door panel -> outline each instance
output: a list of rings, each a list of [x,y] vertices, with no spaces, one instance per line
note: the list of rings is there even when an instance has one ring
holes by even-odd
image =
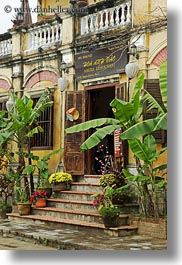
[[[79,132],[81,133],[66,134],[65,132],[65,145],[64,162],[66,171],[73,175],[83,175],[84,173],[84,164],[85,160],[84,156],[85,156],[84,152],[80,152],[80,146],[84,141],[84,132]],[[73,121],[66,120],[65,123],[65,128],[67,128],[85,121],[85,92],[83,91],[68,91],[66,94],[66,111],[71,108],[75,108],[79,111],[79,116],[78,120],[71,122]]]

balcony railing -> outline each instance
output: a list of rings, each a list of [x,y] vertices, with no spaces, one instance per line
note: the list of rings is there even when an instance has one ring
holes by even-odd
[[[96,13],[90,14],[81,18],[81,35],[87,34],[90,33],[95,33],[102,30],[106,30],[115,27],[122,26],[126,25],[131,22],[131,1],[126,1],[126,2],[117,6],[111,8],[105,9]]]
[[[62,39],[62,24],[60,24],[55,21],[54,23],[50,24],[42,24],[38,26],[35,26],[29,29],[28,34],[28,51],[30,51],[38,49],[39,47],[43,47],[52,46],[53,44],[60,43]]]
[[[11,55],[12,53],[12,38],[7,39],[2,41],[0,41],[0,57],[2,57],[7,55]]]

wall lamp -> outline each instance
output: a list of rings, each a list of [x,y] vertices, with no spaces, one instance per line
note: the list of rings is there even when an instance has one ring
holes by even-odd
[[[74,6],[77,2],[77,0],[71,0],[69,1],[72,6],[74,7]]]
[[[139,59],[139,55],[137,50],[137,46],[134,44],[133,43],[130,47],[128,54],[132,55],[138,60]]]
[[[73,67],[75,65],[69,65],[64,61],[62,61],[61,64],[61,70],[65,73],[69,73],[69,68]]]

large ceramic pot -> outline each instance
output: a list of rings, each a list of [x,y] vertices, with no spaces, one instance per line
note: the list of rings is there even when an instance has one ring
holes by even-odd
[[[113,216],[115,217],[110,217],[102,218],[103,220],[104,226],[107,228],[113,227],[117,227],[119,223],[119,216]]]
[[[70,183],[65,182],[62,182],[58,183],[54,183],[52,190],[55,191],[56,191],[70,190]]]
[[[31,203],[27,202],[28,203],[17,203],[18,214],[19,213],[21,215],[29,215],[31,210]]]
[[[39,208],[46,207],[46,198],[38,198],[35,203],[36,208]]]

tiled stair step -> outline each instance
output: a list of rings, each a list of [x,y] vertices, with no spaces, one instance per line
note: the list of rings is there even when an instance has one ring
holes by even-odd
[[[126,203],[124,204],[119,206],[121,213],[122,214],[139,214],[139,205],[136,203]]]
[[[52,207],[68,209],[77,210],[92,212],[97,212],[97,209],[93,207],[93,205],[91,201],[82,201],[65,199],[57,198],[49,198],[51,199],[47,199],[47,203],[48,207]]]
[[[84,175],[83,180],[83,182],[92,183],[99,184],[100,182],[101,175]]]
[[[62,219],[77,220],[85,222],[90,222],[103,223],[102,219],[99,213],[85,212],[87,211],[74,210],[59,208],[46,207],[44,208],[38,208],[32,207],[32,213],[36,215],[40,215],[49,216]],[[120,215],[119,225],[128,225],[128,215]]]
[[[99,184],[92,183],[80,182],[72,182],[71,185],[71,190],[81,191],[94,192],[96,193],[97,192],[101,189],[100,188]]]
[[[126,236],[136,234],[137,230],[137,226],[128,226],[130,225],[124,226],[118,226],[120,227],[106,229],[103,224],[96,223],[92,222],[84,222],[76,220],[72,220],[56,218],[48,216],[33,215],[19,216],[21,215],[14,213],[10,213],[12,214],[7,214],[9,219],[12,220],[20,221],[28,223],[28,221],[31,223],[43,223],[44,225],[51,226],[55,228],[62,228],[60,227],[73,228],[79,230],[88,230],[89,233],[93,232],[98,233],[106,233],[111,235],[112,236]]]
[[[88,192],[68,190],[69,191],[56,191],[56,197],[58,198],[62,198],[71,200],[88,201],[93,201],[93,198],[90,196],[94,194],[94,192]]]

